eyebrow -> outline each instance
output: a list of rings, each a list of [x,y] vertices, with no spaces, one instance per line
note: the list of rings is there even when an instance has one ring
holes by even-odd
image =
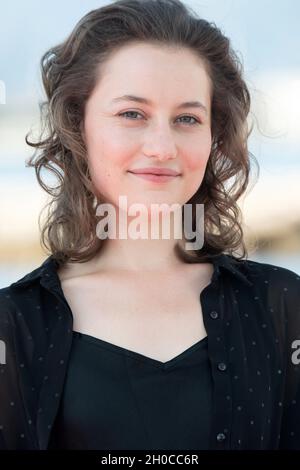
[[[152,102],[146,98],[140,97],[133,95],[123,95],[123,96],[113,99],[112,102],[113,103],[121,101],[132,101],[149,105],[152,105]],[[197,101],[187,101],[189,102],[184,102],[178,105],[176,109],[188,108],[186,107],[195,108],[199,108],[203,110],[207,115],[208,113],[207,109],[201,102]]]

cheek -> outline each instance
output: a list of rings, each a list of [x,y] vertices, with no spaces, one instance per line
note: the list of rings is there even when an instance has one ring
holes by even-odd
[[[199,188],[203,180],[208,160],[210,155],[211,149],[211,139],[209,133],[205,138],[201,139],[201,141],[193,144],[193,147],[187,155],[185,162],[185,169],[187,176],[188,196],[191,197]]]
[[[121,192],[122,175],[126,170],[129,165],[129,154],[122,146],[115,142],[113,137],[109,138],[103,135],[95,139],[95,135],[89,142],[88,149],[88,162],[92,181],[98,193],[107,200],[111,199],[112,192],[115,193]]]
[[[185,163],[186,168],[189,172],[193,172],[198,174],[204,172],[210,155],[211,149],[211,139],[208,135],[207,138],[203,139],[199,143],[195,144],[189,153],[186,159],[186,165]]]
[[[102,128],[100,133],[99,129],[96,135],[95,132],[88,141],[88,152],[92,165],[96,168],[101,167],[101,169],[109,168],[114,173],[118,171],[122,172],[127,168],[135,151],[135,143],[126,141],[118,137],[112,130],[113,129]]]

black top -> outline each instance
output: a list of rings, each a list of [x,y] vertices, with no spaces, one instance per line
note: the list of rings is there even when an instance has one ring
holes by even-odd
[[[203,338],[181,353],[165,363],[83,333],[74,332],[69,365],[59,410],[51,435],[49,449],[83,449],[112,450],[161,449],[168,450],[187,449],[192,450],[207,449],[209,445],[209,435],[212,412],[212,383],[211,370],[207,353],[207,337]]]
[[[300,449],[300,353],[300,276],[294,272],[279,266],[247,260],[238,260],[226,253],[211,259],[214,264],[214,271],[211,283],[203,289],[199,299],[202,307],[204,325],[208,336],[208,352],[213,382],[213,409],[209,441],[209,450],[241,449]],[[64,296],[56,270],[58,266],[53,257],[49,256],[41,265],[18,281],[0,290],[0,385],[0,449],[47,449],[50,435],[62,397],[69,364],[72,342],[73,319],[72,312]]]

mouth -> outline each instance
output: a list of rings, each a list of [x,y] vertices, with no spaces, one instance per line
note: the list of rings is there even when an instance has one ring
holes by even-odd
[[[132,175],[142,179],[147,180],[152,182],[161,183],[169,182],[179,177],[181,175],[167,175],[163,174],[145,173],[136,173],[129,171],[128,173],[132,174]]]

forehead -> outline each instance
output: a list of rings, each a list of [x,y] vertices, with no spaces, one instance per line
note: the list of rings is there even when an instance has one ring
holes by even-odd
[[[99,92],[110,99],[127,94],[150,97],[155,96],[162,99],[167,95],[179,101],[184,101],[200,99],[209,100],[212,91],[211,82],[205,63],[195,52],[185,48],[178,48],[142,43],[134,43],[122,47],[110,55],[105,63],[99,66],[99,79],[96,85]]]

